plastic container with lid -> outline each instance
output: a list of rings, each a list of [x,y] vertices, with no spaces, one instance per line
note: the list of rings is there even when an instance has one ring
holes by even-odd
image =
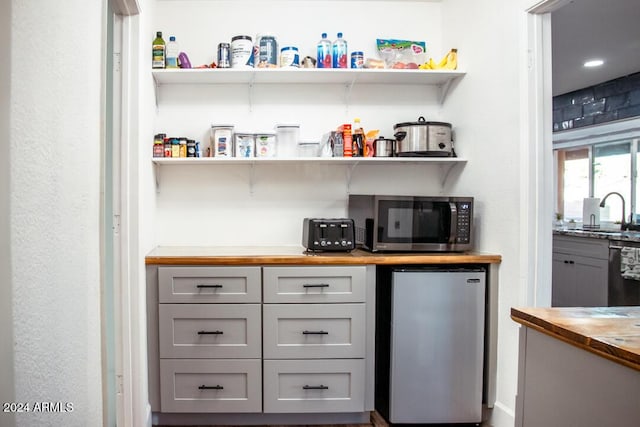
[[[298,144],[297,151],[298,157],[308,158],[311,157],[318,157],[320,152],[320,146],[319,142],[306,142],[300,141]]]
[[[255,136],[255,157],[275,157],[277,152],[276,138],[276,134],[272,132],[258,132]]]
[[[255,137],[253,133],[247,133],[236,132],[234,135],[234,153],[235,157],[240,157],[249,158],[254,157],[255,141]]]
[[[233,139],[232,141],[234,125],[229,125],[224,124],[220,125],[212,125],[211,130],[211,140],[210,157],[229,157],[233,156]]]
[[[250,36],[244,35],[239,35],[232,37],[231,46],[230,44],[231,50],[230,54],[231,60],[231,68],[253,68],[254,64],[254,54],[252,39]]]
[[[300,62],[298,48],[294,46],[286,46],[281,49],[280,60],[280,67],[292,67],[299,68]]]
[[[256,42],[258,48],[257,51],[256,67],[263,68],[276,68],[278,65],[278,57],[279,55],[278,44],[275,36],[268,34],[258,35]]]
[[[276,126],[277,152],[277,157],[297,157],[297,149],[299,141],[300,126],[296,124],[280,124]]]

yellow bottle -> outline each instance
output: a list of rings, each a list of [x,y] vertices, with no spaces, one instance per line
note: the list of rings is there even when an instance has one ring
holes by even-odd
[[[165,69],[165,64],[166,44],[162,37],[162,33],[163,32],[159,31],[156,33],[156,37],[153,41],[152,46],[152,69]]]

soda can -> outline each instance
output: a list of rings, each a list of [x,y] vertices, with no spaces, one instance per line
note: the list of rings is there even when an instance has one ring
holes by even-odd
[[[354,69],[360,69],[364,68],[364,56],[362,51],[355,51],[351,53],[351,68]]]

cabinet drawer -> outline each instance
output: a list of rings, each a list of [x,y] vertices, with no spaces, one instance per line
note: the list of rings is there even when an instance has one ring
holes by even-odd
[[[159,304],[159,342],[161,358],[261,358],[261,304]]]
[[[264,267],[264,303],[302,303],[365,302],[366,266],[322,266],[320,267]]]
[[[263,353],[265,359],[302,358],[357,358],[364,357],[365,341],[365,304],[264,304],[263,309]]]
[[[332,360],[264,360],[264,413],[301,412],[364,412],[364,359],[344,360],[336,359]]]
[[[589,238],[579,237],[561,236],[555,235],[553,238],[553,253],[559,253],[608,260],[609,252],[609,241],[605,239]]]
[[[179,360],[161,359],[160,366],[161,412],[262,412],[261,394],[262,382],[261,360],[213,360],[185,359]]]
[[[158,267],[159,285],[159,303],[165,303],[256,303],[261,302],[261,272],[260,267]]]

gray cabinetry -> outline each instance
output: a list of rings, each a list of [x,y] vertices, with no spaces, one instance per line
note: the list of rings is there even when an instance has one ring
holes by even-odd
[[[268,413],[297,412],[360,412],[374,408],[365,406],[367,334],[372,344],[373,320],[367,325],[366,307],[370,304],[366,295],[366,266],[347,266],[313,267],[302,266],[298,267],[264,267],[264,306],[263,310],[264,362],[264,411]],[[373,351],[368,354],[371,361]]]
[[[374,352],[375,266],[239,266],[147,266],[147,277],[149,375],[149,392],[152,411],[160,421],[166,415],[188,424],[285,424],[298,423],[296,416],[307,413],[321,414],[328,425],[338,422],[358,423],[368,419],[368,411],[374,410]]]
[[[158,267],[158,333],[160,408],[161,412],[177,413],[182,412],[262,412],[261,317],[260,267]]]
[[[553,240],[552,289],[552,307],[572,307],[607,306],[608,278],[608,240],[604,239],[562,236],[556,235]]]

